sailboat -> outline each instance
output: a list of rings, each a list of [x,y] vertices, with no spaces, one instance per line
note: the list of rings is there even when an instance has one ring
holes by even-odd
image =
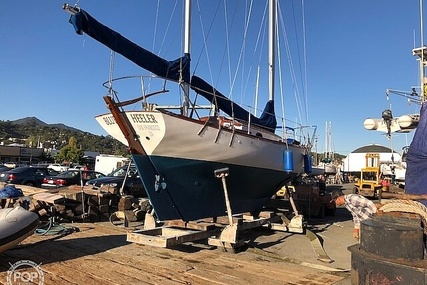
[[[322,158],[319,163],[312,166],[312,171],[311,175],[325,175],[323,176],[335,175],[337,172],[337,167],[333,164],[334,158],[334,151],[332,145],[332,123],[328,120],[325,125],[325,138],[324,149],[323,153]]]
[[[150,72],[152,76],[167,82],[179,85],[184,94],[183,103],[178,112],[158,104],[147,103],[148,98],[152,99],[168,91],[162,90],[127,101],[119,102],[114,91],[103,97],[110,112],[95,117],[99,124],[112,136],[128,146],[131,156],[138,170],[154,210],[156,219],[161,221],[177,219],[187,221],[210,217],[224,216],[231,210],[233,214],[260,211],[280,188],[310,170],[310,145],[276,132],[278,128],[274,105],[275,68],[277,0],[269,0],[269,98],[261,115],[257,117],[224,95],[201,77],[190,75],[190,47],[191,1],[186,0],[185,9],[185,35],[183,56],[170,62],[139,46],[99,22],[81,8],[65,4],[63,8],[71,14],[70,21],[78,34],[86,34]],[[189,98],[190,91],[205,98],[210,111],[208,116],[195,118],[193,106],[202,106]],[[136,111],[124,110],[124,106],[142,101],[143,109]]]
[[[327,121],[325,125],[325,142],[324,147],[323,158],[320,165],[324,168],[324,171],[326,175],[335,175],[337,172],[337,168],[334,164],[334,152],[332,142],[332,122],[328,121]]]

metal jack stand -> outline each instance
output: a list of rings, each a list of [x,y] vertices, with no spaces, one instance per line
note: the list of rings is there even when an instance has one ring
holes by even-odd
[[[294,217],[289,221],[284,215],[280,215],[283,222],[287,225],[288,229],[289,232],[302,233],[304,232],[304,219],[302,215],[300,215],[298,211],[292,196],[289,192],[290,191],[286,191],[294,213]]]
[[[221,168],[223,169],[218,169],[213,172],[217,178],[221,178],[223,187],[226,205],[227,212],[229,223],[221,232],[219,238],[208,238],[208,244],[216,246],[221,248],[225,251],[230,252],[228,251],[235,252],[237,248],[241,247],[244,243],[244,241],[238,239],[238,235],[239,225],[238,223],[233,223],[232,211],[228,194],[226,182],[226,178],[229,174],[229,168]]]

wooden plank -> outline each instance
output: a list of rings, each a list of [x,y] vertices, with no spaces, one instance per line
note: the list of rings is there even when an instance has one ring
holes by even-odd
[[[205,231],[210,230],[214,230],[216,227],[216,225],[210,222],[196,221],[185,222],[181,220],[171,220],[169,221],[165,221],[164,225],[166,226],[177,227]]]
[[[33,195],[32,197],[33,199],[49,203],[53,204],[57,204],[61,203],[65,200],[64,196],[58,194],[54,194],[43,192],[45,193],[38,193]]]
[[[61,188],[58,192],[58,194],[64,196],[66,199],[73,200],[81,202],[82,200],[83,194],[81,190],[82,189],[75,189]]]
[[[127,241],[145,245],[168,248],[188,242],[192,242],[208,238],[217,232],[217,230],[207,231],[201,231],[193,230],[171,227],[160,227],[155,229],[145,230],[138,230],[131,232],[127,233]]]
[[[82,189],[84,193],[90,195],[101,197],[106,197],[111,196],[111,193],[107,192],[101,192],[100,190],[96,189],[94,189],[90,186],[83,186],[83,190],[81,186],[77,185],[72,185],[61,191],[70,192],[76,192],[80,191],[81,193]]]

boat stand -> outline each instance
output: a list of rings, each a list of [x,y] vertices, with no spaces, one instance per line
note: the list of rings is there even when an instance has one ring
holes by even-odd
[[[264,227],[272,230],[299,233],[304,233],[304,225],[302,216],[295,216],[291,220],[287,219],[284,213],[269,211],[263,211],[256,215],[250,214],[243,214],[231,216],[232,224],[228,223],[230,217],[225,216],[205,219],[187,222],[180,220],[166,221],[161,227],[155,220],[151,213],[147,213],[144,229],[136,230],[127,233],[127,241],[145,245],[168,248],[188,242],[193,242],[208,239],[208,244],[219,248],[227,252],[237,252],[244,244],[244,240],[240,239],[239,235],[242,231],[260,227]],[[148,224],[155,227],[149,229]]]
[[[208,239],[208,244],[222,249],[228,252],[236,252],[244,245],[244,241],[239,237],[239,233],[242,231],[259,227],[266,227],[273,230],[300,233],[304,233],[304,224],[303,217],[294,211],[296,214],[290,221],[283,212],[265,211],[256,214],[252,213],[233,215],[227,190],[226,179],[228,175],[228,168],[223,168],[215,171],[214,175],[222,180],[227,212],[227,217],[216,217],[197,221],[185,222],[180,220],[168,221],[162,226],[158,226],[154,218],[152,213],[147,213],[143,231],[142,229],[127,233],[127,241],[133,242],[141,244],[162,247],[169,247],[178,245],[183,243],[196,241],[204,239]]]

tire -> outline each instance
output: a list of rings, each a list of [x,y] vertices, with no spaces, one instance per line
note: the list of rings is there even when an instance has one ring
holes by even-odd
[[[35,187],[36,186],[35,183],[31,181],[27,181],[25,184],[25,185]]]

